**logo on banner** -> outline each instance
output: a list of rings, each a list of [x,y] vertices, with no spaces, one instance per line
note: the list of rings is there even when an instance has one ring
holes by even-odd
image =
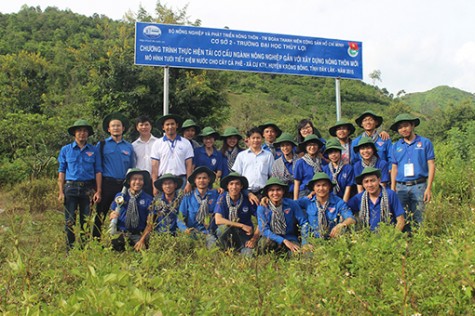
[[[162,33],[159,27],[158,27],[154,25],[148,25],[150,26],[146,26],[143,30],[143,34],[147,37],[153,39],[160,37]]]
[[[349,42],[349,46],[348,51],[349,56],[354,57],[358,56],[359,50],[358,44],[354,42]]]

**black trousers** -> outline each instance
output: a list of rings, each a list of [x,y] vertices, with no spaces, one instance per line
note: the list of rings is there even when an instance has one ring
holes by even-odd
[[[113,201],[116,194],[122,191],[123,185],[123,181],[107,178],[103,178],[102,185],[102,195],[101,202],[96,205],[96,213],[95,222],[93,230],[93,237],[100,238],[101,236],[102,225],[109,211],[111,205]]]

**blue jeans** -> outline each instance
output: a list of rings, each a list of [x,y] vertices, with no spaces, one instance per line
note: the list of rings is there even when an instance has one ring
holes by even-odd
[[[417,184],[412,186],[408,186],[403,184],[397,183],[396,188],[398,197],[402,205],[406,211],[406,220],[409,224],[413,223],[416,227],[421,225],[423,220],[423,212],[425,207],[424,202],[424,193],[427,187],[426,183]]]
[[[67,240],[67,245],[68,249],[71,249],[75,241],[74,227],[76,223],[76,211],[79,206],[79,217],[81,229],[82,230],[86,221],[86,218],[90,216],[91,210],[90,204],[91,202],[91,196],[93,192],[92,186],[80,186],[73,183],[72,184],[66,183],[64,190],[65,197],[64,201],[65,211],[65,229]]]

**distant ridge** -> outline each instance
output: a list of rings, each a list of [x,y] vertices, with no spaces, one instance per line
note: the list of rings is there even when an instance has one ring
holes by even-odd
[[[475,94],[444,85],[436,87],[428,91],[424,92],[411,93],[403,96],[401,100],[408,105],[415,111],[425,114],[429,114],[438,109],[444,110],[447,106],[467,102],[475,107]]]

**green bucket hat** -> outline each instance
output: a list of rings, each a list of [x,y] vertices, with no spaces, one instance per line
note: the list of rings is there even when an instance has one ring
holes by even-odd
[[[109,133],[108,130],[109,125],[110,121],[114,120],[118,120],[122,122],[122,124],[124,127],[124,134],[126,133],[129,128],[130,123],[128,119],[123,115],[121,113],[115,112],[113,113],[111,113],[104,118],[103,123],[103,129],[105,133]]]
[[[313,177],[307,184],[307,188],[311,191],[313,191],[314,184],[318,181],[321,180],[327,180],[331,184],[332,188],[335,184],[325,172],[316,172]]]
[[[233,127],[229,127],[227,128],[226,128],[221,136],[222,141],[223,140],[228,137],[235,136],[241,139],[243,138],[241,134],[239,132],[237,128]]]
[[[371,137],[361,137],[361,138],[356,146],[353,147],[353,149],[355,153],[359,153],[360,146],[361,147],[367,145],[371,145],[373,149],[374,153],[375,156],[379,157],[378,152],[378,150]]]
[[[288,190],[288,185],[281,181],[279,178],[275,177],[272,177],[267,180],[266,184],[262,190],[264,196],[267,196],[268,190],[271,186],[276,185],[281,186],[284,190],[284,195]]]
[[[183,179],[180,177],[174,176],[173,174],[167,173],[165,174],[164,174],[160,177],[154,182],[154,187],[159,190],[161,191],[162,189],[163,182],[166,180],[173,180],[177,185],[177,189],[182,187],[183,183]]]
[[[179,127],[180,127],[183,121],[183,119],[179,116],[175,114],[168,114],[159,118],[157,122],[160,129],[162,129],[164,122],[168,119],[174,119]]]
[[[264,133],[264,129],[266,129],[268,127],[273,127],[276,131],[276,136],[279,137],[281,136],[282,132],[282,131],[275,123],[271,122],[267,122],[258,126],[258,128],[262,131],[260,132]]]
[[[319,147],[319,151],[323,146],[324,145],[323,143],[316,135],[312,134],[304,138],[303,142],[299,143],[298,148],[299,146],[300,151],[305,152],[306,152],[306,147],[308,143],[317,143]]]
[[[343,126],[347,126],[349,130],[349,135],[351,135],[355,132],[355,128],[353,124],[348,121],[343,120],[339,120],[333,126],[329,128],[329,134],[332,136],[336,137],[336,132],[337,128]]]
[[[371,116],[377,121],[376,128],[378,128],[383,122],[383,117],[378,115],[372,111],[370,110],[366,110],[368,111],[363,112],[355,121],[358,126],[362,128],[362,123],[363,119],[367,116]]]
[[[243,191],[244,190],[248,189],[249,185],[247,178],[243,176],[236,172],[232,172],[225,177],[221,179],[220,183],[220,187],[225,190],[227,191],[227,187],[230,181],[239,180],[241,183],[243,187]]]
[[[208,126],[208,127],[203,128],[203,129],[199,135],[198,134],[199,139],[203,139],[205,137],[212,136],[216,140],[220,138],[220,134],[211,127]]]
[[[280,137],[278,137],[274,143],[275,146],[279,146],[283,143],[287,142],[292,144],[295,147],[299,146],[298,145],[295,141],[291,134],[286,132],[283,132]]]
[[[381,170],[373,167],[365,167],[361,174],[359,176],[355,177],[356,183],[359,185],[361,185],[365,177],[369,175],[375,175],[379,178],[381,178]]]
[[[324,153],[326,153],[330,150],[337,150],[342,151],[345,149],[341,145],[339,140],[335,138],[332,138],[327,141]]]
[[[195,168],[191,175],[188,177],[188,181],[190,184],[195,185],[195,179],[197,175],[204,172],[205,173],[210,177],[210,184],[212,184],[215,182],[216,178],[216,174],[210,169],[206,167],[202,166],[200,167]]]
[[[181,130],[182,133],[187,129],[192,127],[196,129],[195,130],[196,134],[199,134],[201,131],[201,129],[196,122],[195,123],[192,119],[188,119],[183,122],[183,123],[180,130]]]
[[[398,131],[398,127],[399,123],[407,121],[407,122],[411,122],[416,126],[418,126],[420,123],[420,119],[411,115],[412,114],[405,113],[401,113],[403,114],[400,114],[396,117],[394,122],[390,127],[390,129],[396,132]]]
[[[88,130],[88,136],[94,135],[94,132],[92,127],[87,121],[83,119],[79,119],[74,122],[72,126],[68,128],[68,131],[69,135],[74,136],[75,136],[75,130],[78,128],[82,127],[86,127]]]
[[[127,172],[126,177],[124,181],[124,186],[128,188],[130,185],[130,178],[133,176],[131,175],[140,174],[142,175],[144,180],[144,184],[150,182],[150,175],[148,171],[137,168],[129,168]]]

